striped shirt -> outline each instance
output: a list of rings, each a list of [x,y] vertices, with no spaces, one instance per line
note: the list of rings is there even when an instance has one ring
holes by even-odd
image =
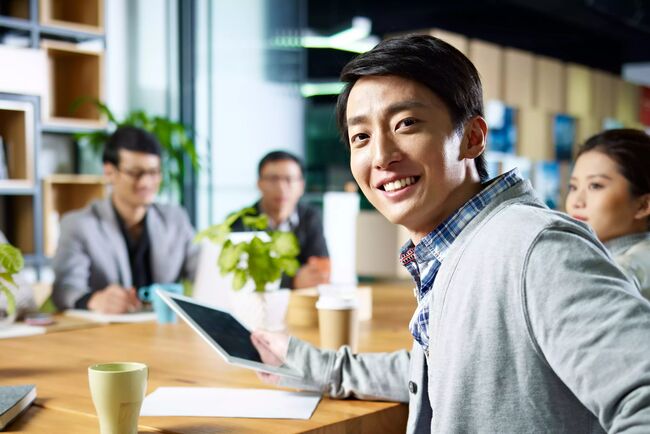
[[[409,328],[414,338],[422,347],[425,353],[428,354],[429,340],[429,308],[432,295],[431,289],[438,271],[451,245],[461,232],[497,195],[511,187],[522,179],[517,168],[485,183],[486,187],[455,212],[425,237],[415,247],[410,240],[401,248],[400,261],[408,270],[416,284],[415,293],[418,305],[410,323]]]

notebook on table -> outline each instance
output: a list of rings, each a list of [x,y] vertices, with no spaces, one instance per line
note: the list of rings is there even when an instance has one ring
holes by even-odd
[[[28,385],[0,386],[0,430],[2,430],[32,404],[36,397],[36,386],[31,384]]]

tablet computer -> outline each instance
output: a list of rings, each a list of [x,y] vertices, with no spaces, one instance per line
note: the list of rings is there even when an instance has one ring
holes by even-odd
[[[263,363],[258,352],[251,342],[251,332],[230,313],[196,301],[188,297],[164,291],[159,289],[157,292],[161,299],[173,310],[218,353],[229,363],[235,365],[259,371],[301,379],[302,375],[300,371],[286,367],[277,367]]]

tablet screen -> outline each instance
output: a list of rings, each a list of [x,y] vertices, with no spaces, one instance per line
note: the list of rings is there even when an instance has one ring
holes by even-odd
[[[174,298],[174,302],[201,328],[203,329],[208,336],[222,347],[230,356],[257,362],[262,363],[262,361],[259,354],[251,342],[250,337],[251,333],[244,327],[230,314],[203,306],[188,302],[178,298]]]

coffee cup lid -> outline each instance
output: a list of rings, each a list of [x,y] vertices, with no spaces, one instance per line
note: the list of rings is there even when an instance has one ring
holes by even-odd
[[[316,309],[327,309],[340,310],[353,309],[357,308],[357,302],[356,298],[346,297],[329,296],[325,296],[321,295],[318,300],[316,304]]]

